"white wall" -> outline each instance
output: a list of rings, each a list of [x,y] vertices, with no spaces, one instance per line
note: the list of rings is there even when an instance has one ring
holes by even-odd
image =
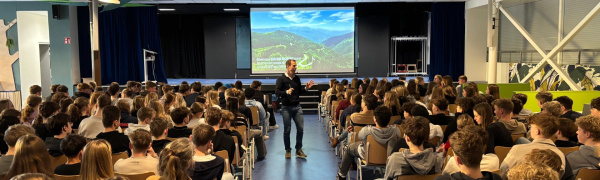
[[[17,25],[18,33],[18,47],[20,54],[20,70],[22,97],[23,106],[25,105],[26,100],[29,95],[29,87],[32,85],[40,85],[41,83],[40,59],[39,46],[40,43],[50,43],[49,35],[48,12],[46,11],[17,11],[17,17],[18,21]],[[48,91],[46,88],[44,91]]]
[[[487,23],[487,6],[481,6],[473,8],[466,9],[465,26],[465,74],[468,78],[469,81],[487,81],[487,61],[486,63],[487,55],[487,29],[486,31]]]

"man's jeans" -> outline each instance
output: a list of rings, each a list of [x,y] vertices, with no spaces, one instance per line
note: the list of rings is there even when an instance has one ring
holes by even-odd
[[[281,109],[281,113],[283,118],[284,126],[284,139],[285,149],[287,150],[291,150],[290,143],[291,122],[291,118],[293,118],[296,126],[297,131],[296,140],[296,147],[295,145],[296,150],[298,150],[302,148],[303,131],[304,124],[303,113],[302,109],[300,105],[296,105],[298,106],[282,106]]]

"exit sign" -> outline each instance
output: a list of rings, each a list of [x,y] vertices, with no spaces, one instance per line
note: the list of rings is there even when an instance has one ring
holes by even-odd
[[[71,44],[71,38],[69,37],[65,37],[64,40],[64,44]]]

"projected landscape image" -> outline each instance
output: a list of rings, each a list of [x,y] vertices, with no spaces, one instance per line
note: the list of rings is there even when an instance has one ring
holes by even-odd
[[[285,61],[289,59],[296,59],[298,66],[298,72],[303,73],[354,72],[354,9],[338,9],[334,10],[294,10],[272,11],[251,11],[251,17],[252,73],[282,73],[285,69]]]

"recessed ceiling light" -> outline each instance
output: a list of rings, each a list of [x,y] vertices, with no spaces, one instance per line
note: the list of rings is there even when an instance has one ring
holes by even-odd
[[[225,8],[222,10],[227,11],[239,11],[239,8]]]
[[[157,10],[162,11],[175,11],[175,9],[171,8],[160,8]]]

